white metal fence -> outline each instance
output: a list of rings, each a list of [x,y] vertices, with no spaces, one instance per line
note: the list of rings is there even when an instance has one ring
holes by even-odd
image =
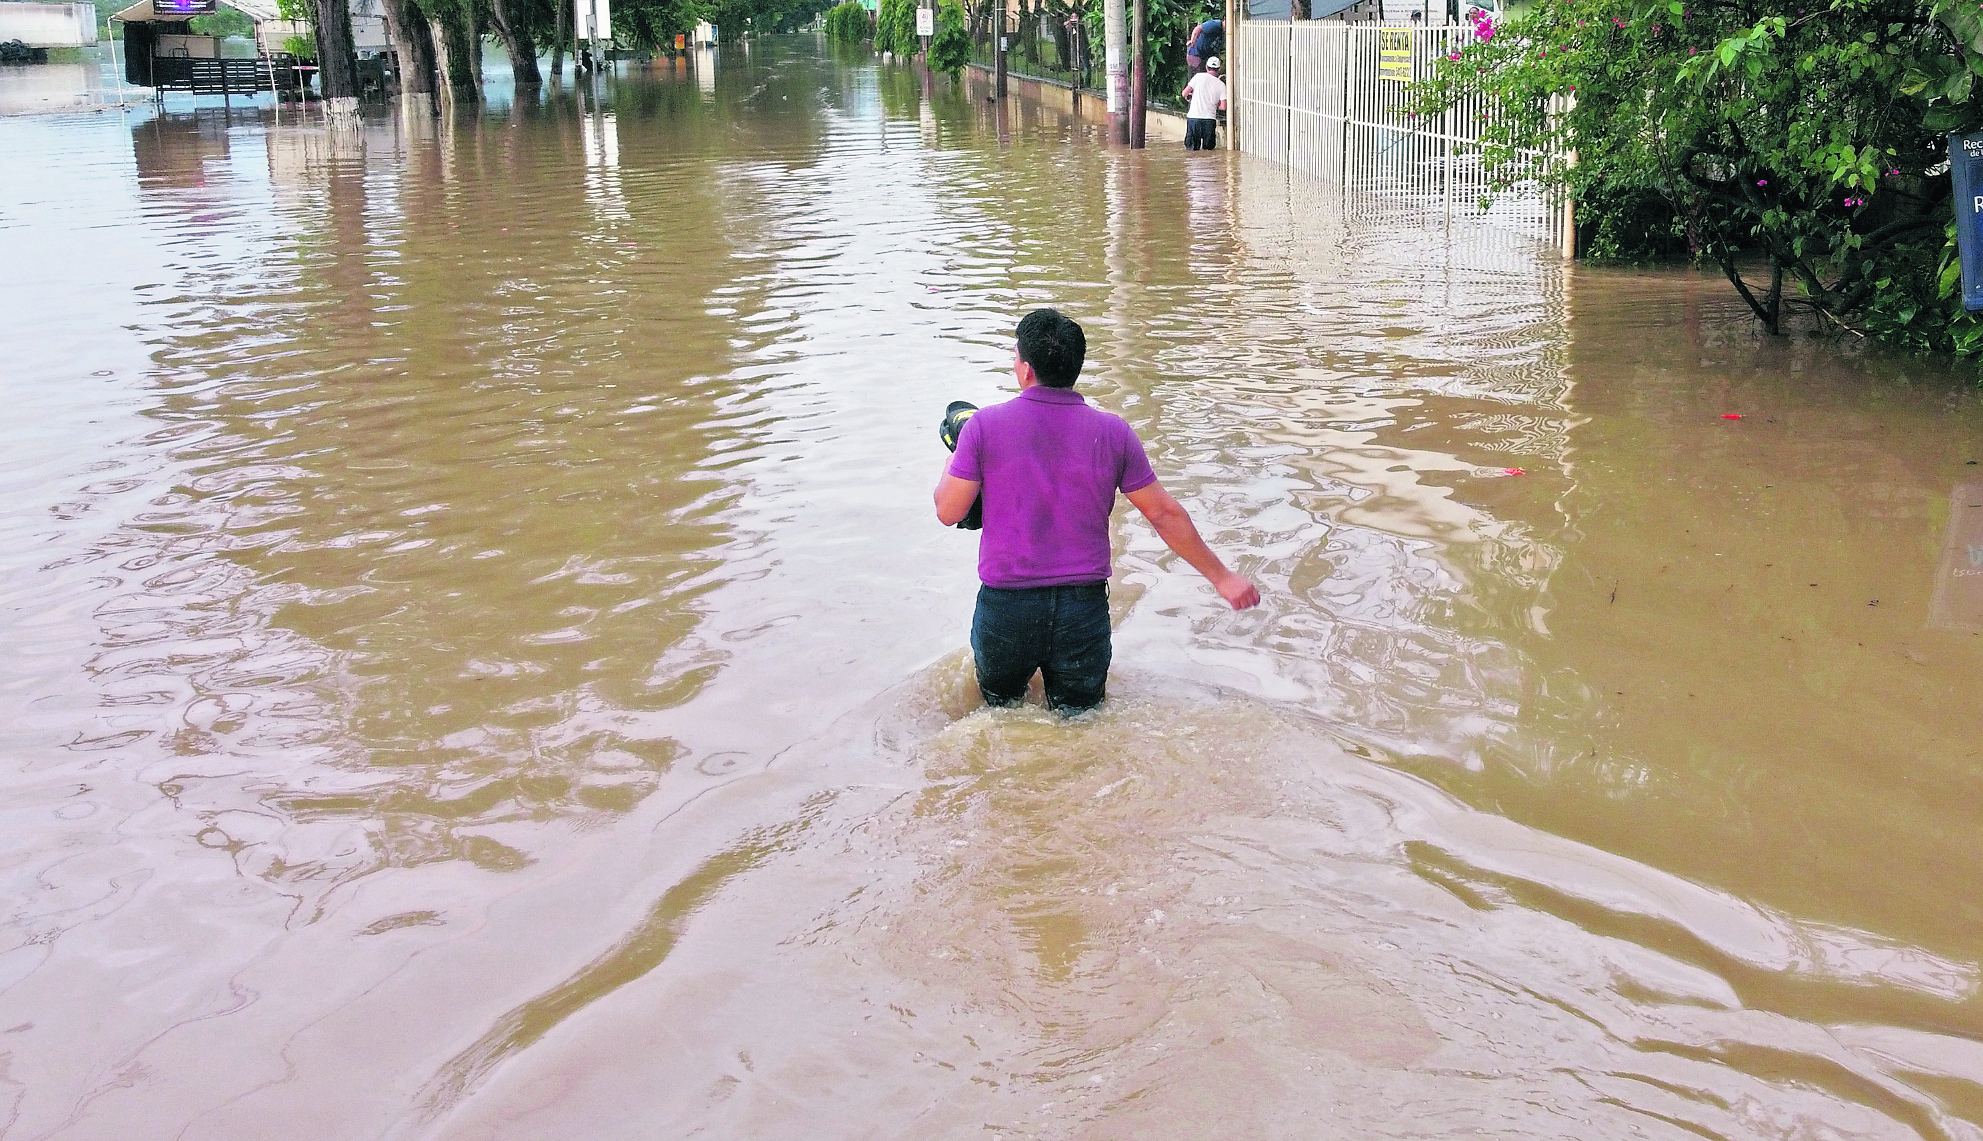
[[[1246,21],[1240,24],[1238,45],[1238,149],[1341,185],[1346,202],[1390,215],[1477,220],[1539,237],[1569,253],[1573,241],[1567,204],[1530,182],[1493,192],[1482,158],[1482,132],[1501,111],[1479,96],[1438,115],[1412,119],[1405,109],[1412,83],[1429,76],[1436,60],[1472,40],[1470,27],[1381,27],[1325,21],[1282,22]]]

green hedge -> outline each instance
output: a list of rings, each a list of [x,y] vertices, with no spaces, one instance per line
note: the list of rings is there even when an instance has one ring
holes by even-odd
[[[858,42],[868,39],[870,34],[870,21],[867,9],[855,0],[847,0],[828,11],[825,21],[825,33],[829,39],[850,42]]]
[[[936,33],[932,40],[929,55],[929,64],[932,69],[956,75],[970,59],[971,40],[961,0],[941,0],[936,17]]]

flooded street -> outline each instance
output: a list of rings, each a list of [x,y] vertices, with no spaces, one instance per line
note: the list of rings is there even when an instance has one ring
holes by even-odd
[[[1277,166],[1218,155],[1104,150],[1091,124],[866,61],[833,61],[802,36],[727,50],[718,68],[633,70],[592,95],[510,99],[417,130],[376,109],[359,144],[261,106],[2,116],[0,540],[0,1137],[27,1139],[892,1139],[1983,1138],[1983,732],[1983,409],[1973,372],[1808,337],[1762,338],[1716,275],[1570,267],[1520,236],[1387,214]],[[1130,511],[1117,516],[1112,700],[1088,719],[979,707],[966,651],[977,540],[932,519],[944,405],[1004,399],[1018,315],[1054,304],[1087,326],[1086,396],[1131,421],[1161,478],[1264,601],[1235,614]]]

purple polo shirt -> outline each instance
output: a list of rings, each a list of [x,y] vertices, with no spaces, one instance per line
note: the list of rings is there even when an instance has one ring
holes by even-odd
[[[1156,481],[1141,441],[1121,417],[1089,407],[1074,390],[1035,385],[1010,401],[980,409],[965,422],[948,474],[982,484],[983,522],[978,570],[983,584],[1000,588],[1021,588],[1105,582],[1111,574],[1111,547],[1108,521],[1116,492],[1133,493]]]

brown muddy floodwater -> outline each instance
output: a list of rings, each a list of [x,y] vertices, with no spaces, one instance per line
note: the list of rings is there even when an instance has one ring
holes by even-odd
[[[820,53],[806,38],[616,80],[597,103],[560,93],[413,131],[384,114],[352,145],[261,107],[0,118],[1,419],[0,1134],[26,1139],[750,1139],[1983,1138],[1983,574],[1983,408],[1969,375],[1809,338],[1759,338],[1712,276],[1568,269],[1519,237],[1344,208],[1336,191],[1230,155],[1103,151],[1086,126]],[[1265,594],[1259,610],[1231,613],[1133,517],[1119,520],[1114,697],[1090,720],[975,710],[965,657],[975,539],[931,520],[943,404],[1001,398],[1016,315],[1052,302],[1088,325],[1088,393],[1143,432],[1162,477]]]

